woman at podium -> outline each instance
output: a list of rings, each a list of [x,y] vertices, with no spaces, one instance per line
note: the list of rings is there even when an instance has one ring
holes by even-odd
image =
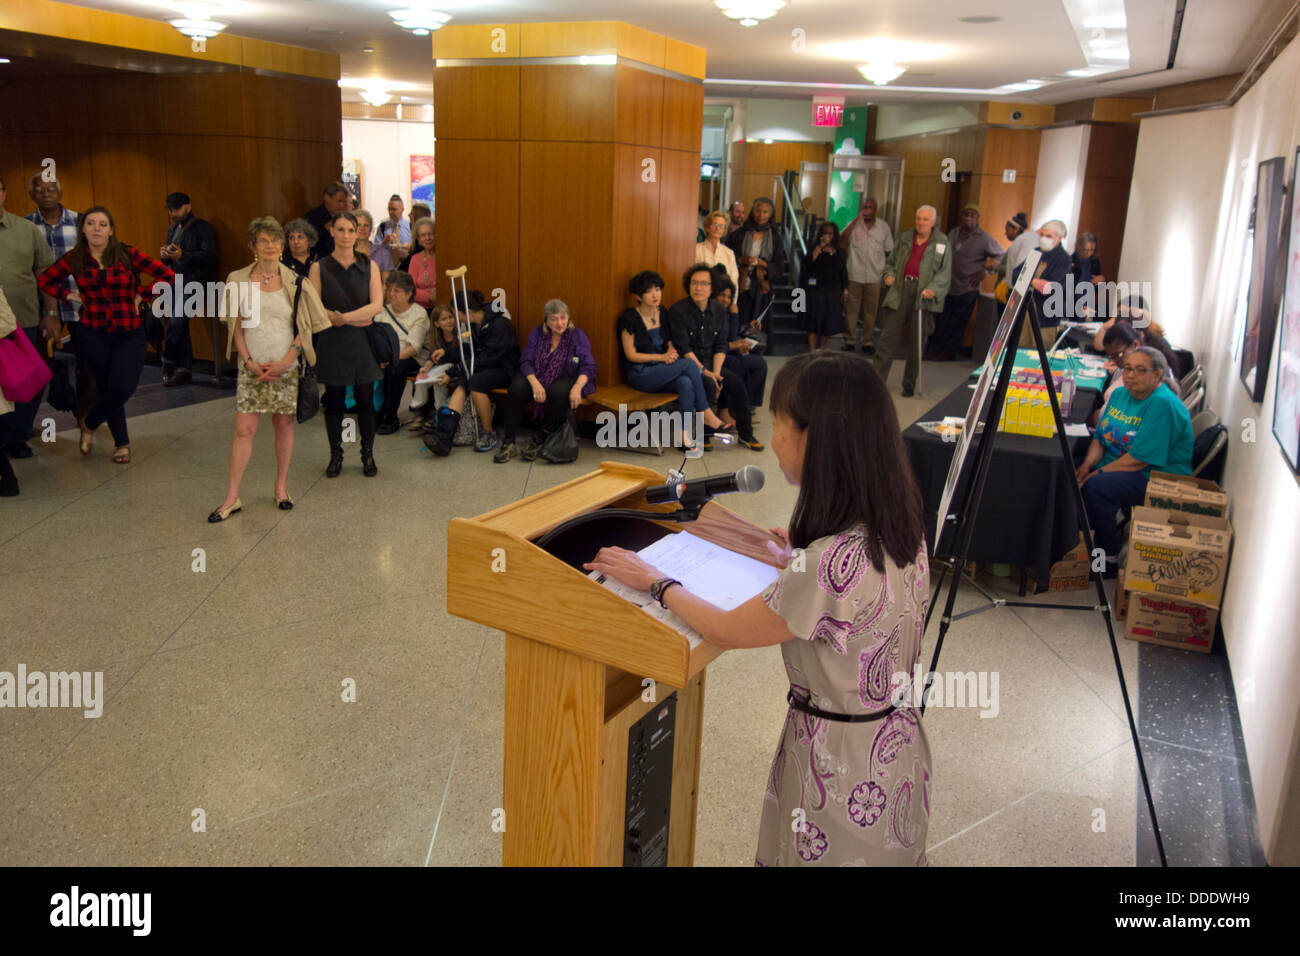
[[[649,592],[709,641],[727,649],[780,644],[790,685],[788,711],[767,784],[756,857],[757,865],[838,865],[899,866],[924,865],[932,771],[930,754],[913,693],[900,693],[899,675],[910,677],[919,661],[930,585],[921,501],[887,389],[868,361],[854,354],[821,351],[793,357],[776,376],[769,401],[773,424],[772,446],[785,478],[799,489],[789,529],[773,529],[784,545],[768,544],[782,559],[783,571],[769,588],[729,613],[692,594],[690,581],[669,580],[633,552],[605,547],[587,567]]]

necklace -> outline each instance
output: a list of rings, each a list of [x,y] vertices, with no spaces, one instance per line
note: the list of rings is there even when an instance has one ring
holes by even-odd
[[[268,285],[278,274],[278,267],[275,273],[258,276],[263,285]],[[251,270],[250,272],[250,278],[252,275]]]

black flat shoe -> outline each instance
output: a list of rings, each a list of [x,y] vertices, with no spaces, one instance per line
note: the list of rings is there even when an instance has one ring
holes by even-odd
[[[278,509],[286,511],[293,509],[294,505],[292,498],[287,496],[281,500],[276,494],[275,498]]]
[[[208,523],[218,523],[226,520],[232,515],[242,510],[242,501],[238,498],[236,502],[226,509],[218,509],[213,511],[208,517]]]

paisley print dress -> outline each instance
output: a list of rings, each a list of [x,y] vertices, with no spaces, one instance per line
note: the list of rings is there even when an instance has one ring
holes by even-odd
[[[931,757],[918,710],[905,703],[886,717],[871,722],[851,723],[820,718],[789,708],[767,784],[756,859],[758,865],[840,865],[901,866],[924,865],[931,782]],[[793,694],[821,710],[845,714],[873,713],[889,707],[897,673],[911,675],[920,655],[929,586],[928,564],[924,542],[913,563],[901,569],[886,558],[885,568],[871,565],[862,528],[815,540],[804,550],[802,570],[793,562],[762,595],[766,604],[786,621],[795,638],[780,645]]]

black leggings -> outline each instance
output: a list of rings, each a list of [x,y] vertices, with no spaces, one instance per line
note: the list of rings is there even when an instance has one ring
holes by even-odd
[[[146,338],[143,326],[129,332],[110,332],[87,327],[83,323],[75,336],[75,347],[78,358],[86,365],[95,381],[98,392],[96,400],[85,416],[86,428],[93,430],[106,421],[117,446],[127,446],[130,442],[124,406],[136,389],[145,360]]]
[[[344,415],[347,411],[345,406],[347,385],[326,385],[322,399],[322,408],[326,414],[337,415]],[[374,415],[373,394],[374,381],[365,383],[352,385],[356,403],[355,410],[359,417],[367,412]]]
[[[542,429],[548,433],[554,431],[564,423],[569,409],[568,396],[576,381],[574,377],[556,379],[546,390],[546,399],[544,407]],[[505,443],[514,442],[520,424],[525,403],[532,398],[532,386],[521,372],[516,374],[509,387],[505,411]]]

